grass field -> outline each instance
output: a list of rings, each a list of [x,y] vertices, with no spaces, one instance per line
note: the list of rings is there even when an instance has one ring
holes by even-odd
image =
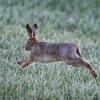
[[[44,0],[0,0],[0,100],[100,100],[100,0]],[[40,63],[33,64],[26,69],[21,69],[20,66],[15,63],[18,60],[24,59],[29,56],[26,50],[25,52],[25,44],[28,37],[25,27],[26,23],[34,24],[32,23],[37,23],[39,28],[38,31],[38,35],[41,41],[52,42],[75,42],[80,44],[81,51],[83,56],[87,59],[93,64],[95,69],[97,70],[98,76],[96,80],[94,79],[85,67],[81,68],[75,68],[69,65],[67,65],[62,62],[52,63],[48,64]]]

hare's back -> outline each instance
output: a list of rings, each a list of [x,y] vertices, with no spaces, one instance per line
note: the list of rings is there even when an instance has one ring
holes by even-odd
[[[35,44],[32,48],[32,52],[34,52],[36,54],[46,54],[55,55],[59,55],[63,50],[63,52],[66,51],[64,52],[70,51],[74,48],[74,44],[70,43],[51,43],[42,42]]]

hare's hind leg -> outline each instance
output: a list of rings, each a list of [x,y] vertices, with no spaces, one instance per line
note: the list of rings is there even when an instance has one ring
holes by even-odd
[[[90,72],[93,76],[95,79],[97,76],[97,75],[96,71],[90,63],[89,63],[84,59],[80,57],[81,58],[75,59],[73,59],[70,63],[70,64],[75,65],[85,65],[86,67],[87,68],[88,68]]]
[[[87,68],[88,68],[90,72],[93,76],[95,79],[97,77],[97,73],[92,64],[91,64],[84,59],[82,58],[80,58],[79,61],[81,65],[85,65],[86,67]]]

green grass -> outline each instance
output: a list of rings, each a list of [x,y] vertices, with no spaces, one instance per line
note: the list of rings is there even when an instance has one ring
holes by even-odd
[[[0,100],[100,100],[100,0],[44,0],[0,0]],[[32,25],[35,21],[39,26],[38,35],[41,41],[54,42],[75,42],[80,44],[82,55],[92,63],[97,71],[98,75],[97,79],[95,81],[93,78],[85,67],[81,68],[75,68],[69,65],[64,64],[63,62],[51,63],[50,64],[40,63],[33,64],[26,69],[21,69],[20,66],[15,63],[18,60],[24,59],[29,56],[26,50],[25,52],[25,44],[28,37],[25,27],[26,24],[29,23]]]

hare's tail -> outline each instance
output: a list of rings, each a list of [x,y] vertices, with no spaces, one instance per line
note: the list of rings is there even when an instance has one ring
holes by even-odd
[[[82,57],[81,52],[79,47],[78,46],[76,51],[79,56]]]

